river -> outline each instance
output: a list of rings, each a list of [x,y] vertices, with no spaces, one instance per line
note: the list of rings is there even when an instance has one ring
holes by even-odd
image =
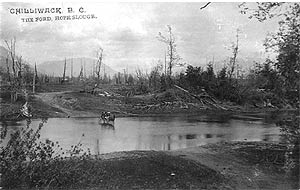
[[[41,140],[49,139],[55,142],[58,141],[61,146],[65,149],[70,149],[71,146],[80,143],[85,150],[89,148],[92,154],[98,154],[118,151],[141,150],[173,150],[226,141],[280,141],[280,133],[279,128],[274,123],[262,118],[243,116],[237,115],[234,117],[215,114],[210,115],[192,116],[185,115],[181,116],[147,117],[126,117],[116,118],[114,126],[103,126],[98,123],[98,118],[49,118],[41,130]],[[8,134],[26,125],[26,121],[20,122],[8,122]],[[36,129],[41,120],[33,120],[31,126]]]

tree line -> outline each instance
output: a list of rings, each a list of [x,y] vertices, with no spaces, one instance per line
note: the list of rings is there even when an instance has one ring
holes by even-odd
[[[276,55],[275,59],[267,58],[263,63],[256,63],[247,75],[243,77],[239,77],[239,68],[237,63],[237,59],[239,50],[239,31],[237,28],[236,41],[231,44],[232,54],[228,63],[219,71],[215,71],[211,62],[205,68],[189,65],[183,62],[177,51],[176,39],[171,26],[167,26],[167,33],[164,35],[160,32],[157,39],[166,44],[167,50],[165,60],[165,64],[159,62],[152,69],[149,74],[137,74],[137,78],[141,81],[140,85],[144,85],[144,91],[163,91],[171,87],[175,84],[183,86],[196,93],[200,93],[204,91],[221,100],[230,101],[240,104],[249,103],[258,106],[257,103],[262,101],[265,106],[278,107],[290,106],[295,107],[299,107],[300,71],[300,3],[256,3],[257,7],[253,9],[248,8],[244,3],[240,3],[240,9],[242,14],[248,14],[250,19],[254,18],[261,22],[274,17],[279,17],[279,27],[277,31],[269,34],[265,39],[264,44],[266,51],[271,52]],[[185,71],[178,74],[172,73],[175,66],[187,66]],[[145,77],[141,80],[141,76]]]
[[[248,14],[250,18],[255,18],[261,22],[276,16],[280,18],[278,31],[270,34],[266,38],[264,44],[266,51],[272,52],[276,55],[275,59],[267,58],[263,63],[256,63],[251,71],[246,76],[240,77],[237,59],[240,50],[239,31],[237,28],[235,43],[234,41],[231,46],[232,54],[228,62],[219,71],[215,71],[211,62],[204,67],[188,65],[180,56],[177,50],[176,36],[171,26],[167,24],[167,29],[165,33],[159,32],[156,38],[164,44],[166,48],[164,61],[158,61],[149,73],[138,68],[134,73],[128,73],[128,71],[120,72],[111,77],[106,75],[102,77],[100,73],[104,60],[104,49],[100,46],[96,56],[97,61],[93,71],[93,75],[87,78],[83,74],[82,68],[77,81],[86,81],[109,84],[118,84],[135,85],[139,89],[140,93],[157,92],[164,91],[173,87],[174,84],[184,87],[194,93],[201,93],[205,92],[221,100],[235,102],[239,104],[250,103],[257,107],[257,102],[262,102],[271,106],[286,105],[299,106],[300,68],[300,34],[299,3],[257,3],[257,9],[249,9],[244,3],[240,3],[240,9],[242,14]],[[12,100],[16,101],[16,95],[22,84],[34,84],[38,82],[44,83],[49,82],[49,76],[45,75],[38,76],[36,67],[32,68],[22,60],[22,56],[17,56],[15,49],[16,39],[9,41],[5,41],[9,54],[6,60],[6,72],[1,70],[2,79],[7,80],[11,86],[11,94]],[[178,74],[174,72],[174,67],[186,67],[185,71]],[[64,83],[66,75],[64,70],[61,83]],[[283,14],[279,11],[285,10]]]

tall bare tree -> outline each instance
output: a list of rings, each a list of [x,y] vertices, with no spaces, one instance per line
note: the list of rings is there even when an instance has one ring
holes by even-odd
[[[232,52],[233,54],[231,58],[230,57],[229,68],[228,74],[230,81],[233,77],[233,75],[237,68],[237,57],[239,49],[239,31],[240,33],[239,29],[237,29],[236,34],[236,42],[234,43],[232,43],[231,50],[232,48]]]
[[[160,32],[159,33],[157,39],[158,37],[158,40],[166,44],[167,46],[167,56],[169,60],[168,61],[168,75],[171,76],[172,76],[172,70],[174,66],[183,66],[184,64],[179,62],[181,59],[177,51],[177,46],[175,40],[174,33],[173,35],[172,29],[170,25],[167,25],[167,33],[168,34],[164,35]]]
[[[9,56],[11,60],[11,67],[9,65],[8,56],[7,59],[7,67],[10,81],[11,93],[11,101],[14,102],[17,100],[17,92],[21,90],[22,88],[22,56],[20,56],[18,57],[16,53],[16,38],[14,38],[10,40],[10,42],[6,40],[5,41],[9,54]],[[9,68],[13,68],[12,69],[12,76],[11,76]]]
[[[72,56],[71,63],[71,80],[73,80],[73,58]]]
[[[6,61],[7,71],[8,81],[9,82],[11,82],[10,72],[9,59],[7,54]]]
[[[86,63],[84,58],[84,65],[83,63],[84,69],[84,78],[88,78],[86,76]]]
[[[81,63],[81,66],[78,78],[79,81],[83,79],[83,67]]]
[[[33,77],[33,93],[35,93],[36,84],[37,72],[36,64],[35,62],[35,67]]]
[[[66,59],[65,57],[64,67],[63,74],[63,75],[61,83],[64,83],[65,81],[66,67],[66,62],[67,64]]]
[[[100,77],[101,65],[103,61],[103,49],[101,46],[97,52],[97,56],[96,69],[97,80],[99,83]]]
[[[10,40],[10,41],[9,43],[6,39],[5,42],[6,44],[8,49],[12,64],[11,68],[12,66],[13,76],[15,78],[17,76],[15,64],[16,62],[16,58],[15,47],[16,43],[16,39],[14,36],[14,38]]]

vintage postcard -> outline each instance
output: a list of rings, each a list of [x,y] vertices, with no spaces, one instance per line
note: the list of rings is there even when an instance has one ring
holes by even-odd
[[[0,9],[0,165],[0,188],[5,189],[299,189],[299,152],[300,130],[299,124],[300,52],[300,4],[296,2],[86,2],[44,2],[34,1],[30,2],[0,2]]]

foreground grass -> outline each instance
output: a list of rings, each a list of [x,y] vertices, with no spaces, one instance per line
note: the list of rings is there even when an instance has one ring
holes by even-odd
[[[19,180],[17,181],[10,176],[3,175],[2,182],[2,187],[16,189],[83,189],[87,190],[102,189],[299,189],[299,176],[287,176],[282,167],[284,163],[285,145],[255,142],[236,142],[232,143],[221,143],[168,152],[158,151],[135,151],[110,153],[97,156],[74,157],[60,160],[54,160],[45,164],[37,162],[26,163],[26,169],[17,174]]]
[[[215,189],[223,185],[224,179],[220,173],[196,162],[175,156],[169,155],[163,152],[149,151],[135,151],[131,152],[123,153],[121,155],[109,159],[87,157],[83,159],[72,158],[65,160],[53,162],[44,167],[41,173],[41,168],[36,168],[40,171],[34,174],[34,168],[29,169],[33,173],[23,173],[23,181],[14,188],[21,188],[25,189],[39,187],[54,189],[58,188],[79,189],[85,188],[86,189],[144,189],[169,189],[173,188],[186,189]],[[4,177],[3,182],[4,187],[10,187],[11,179]],[[34,161],[30,167],[36,167]]]

